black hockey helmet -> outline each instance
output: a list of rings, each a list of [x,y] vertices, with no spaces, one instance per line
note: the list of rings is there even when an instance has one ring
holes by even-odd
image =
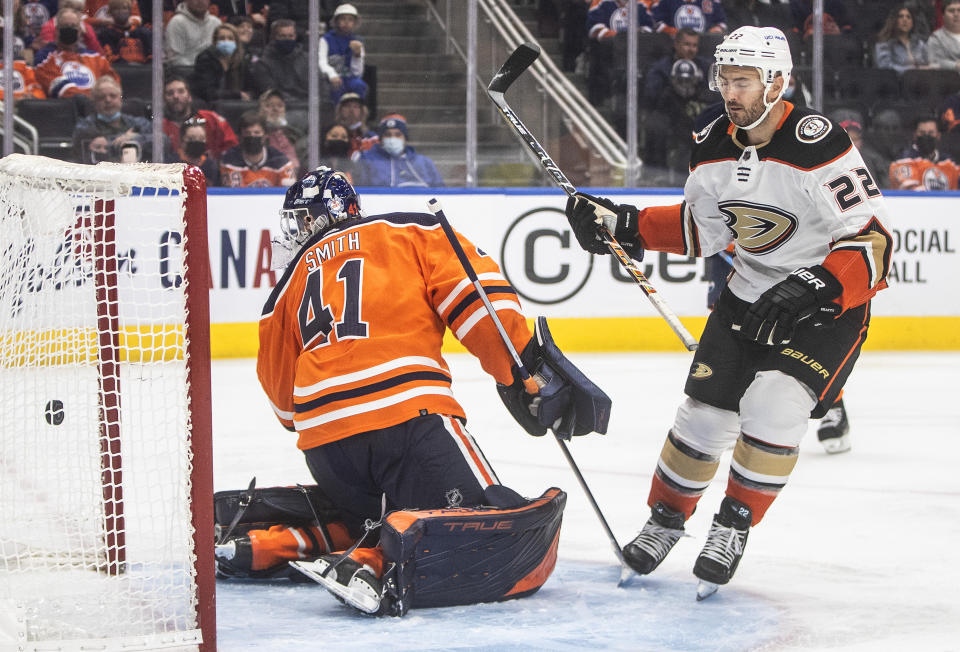
[[[301,244],[314,234],[345,220],[362,217],[359,196],[350,182],[343,173],[322,165],[312,171],[305,173],[302,178],[288,188],[280,215],[281,231],[286,238]]]

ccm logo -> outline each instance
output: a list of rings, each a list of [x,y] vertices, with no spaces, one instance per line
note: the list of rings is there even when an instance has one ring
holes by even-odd
[[[485,531],[506,530],[512,530],[514,524],[511,519],[506,521],[497,521],[491,522],[477,521],[457,523],[443,523],[449,532]]]

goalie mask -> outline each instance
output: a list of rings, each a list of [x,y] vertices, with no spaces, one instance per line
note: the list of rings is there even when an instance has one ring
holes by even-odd
[[[301,245],[314,234],[324,231],[335,224],[350,219],[362,217],[358,194],[344,174],[325,166],[321,166],[305,175],[287,190],[280,216],[281,231],[286,239]]]
[[[761,116],[751,124],[740,128],[747,130],[755,128],[766,118],[772,108],[782,97],[787,88],[792,68],[792,60],[789,45],[783,32],[773,27],[762,27],[746,26],[737,29],[726,37],[717,47],[715,53],[715,63],[712,70],[710,88],[715,91],[720,90],[719,75],[722,66],[739,66],[757,68],[764,91],[762,99],[765,109]],[[777,77],[783,77],[783,84],[779,94],[773,101],[768,101],[767,97]]]

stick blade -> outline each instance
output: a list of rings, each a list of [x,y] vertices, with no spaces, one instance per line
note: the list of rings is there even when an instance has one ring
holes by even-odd
[[[487,87],[488,92],[504,93],[513,83],[540,55],[540,49],[535,43],[525,42],[516,48],[500,68]]]

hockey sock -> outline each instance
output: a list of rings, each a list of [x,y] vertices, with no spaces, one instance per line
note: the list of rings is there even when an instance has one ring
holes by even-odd
[[[373,548],[356,548],[349,553],[348,557],[362,566],[365,565],[370,567],[374,572],[377,578],[382,577],[383,573],[384,558],[382,549],[378,546]]]
[[[759,523],[765,513],[787,481],[797,461],[799,447],[778,446],[770,444],[742,433],[735,447],[731,464],[726,494],[748,506],[752,513],[752,525]]]
[[[660,501],[675,511],[683,512],[685,519],[691,516],[698,501],[714,476],[719,465],[719,457],[698,451],[675,436],[671,430],[665,441],[652,482],[647,504],[651,507]]]
[[[248,534],[252,550],[252,570],[257,571],[267,569],[291,560],[303,559],[317,556],[329,551],[325,547],[323,534],[317,526],[303,527],[291,527],[283,525],[275,525],[266,530],[250,530]],[[349,546],[353,540],[342,523],[328,523],[325,527],[335,549],[342,549]]]

